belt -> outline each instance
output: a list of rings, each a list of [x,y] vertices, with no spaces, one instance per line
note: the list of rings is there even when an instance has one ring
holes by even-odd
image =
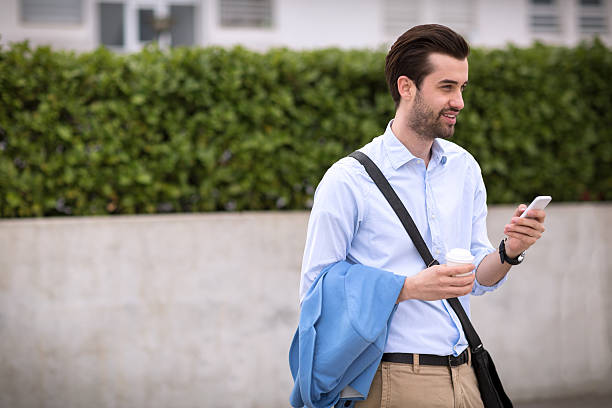
[[[449,366],[458,366],[468,362],[468,349],[466,348],[460,355],[456,357],[452,355],[444,356],[425,354],[418,354],[420,365]],[[413,353],[384,353],[381,361],[388,362],[408,364],[413,364]]]

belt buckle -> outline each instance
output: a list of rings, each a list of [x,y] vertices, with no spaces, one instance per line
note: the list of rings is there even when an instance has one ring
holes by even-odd
[[[462,361],[463,357],[463,353],[462,352],[459,356],[449,355],[448,356],[448,363],[450,367],[461,365],[463,363],[459,363]]]

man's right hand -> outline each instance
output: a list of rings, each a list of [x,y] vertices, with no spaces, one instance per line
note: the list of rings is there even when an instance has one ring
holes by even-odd
[[[402,289],[398,298],[398,303],[405,300],[414,299],[430,301],[462,296],[470,293],[472,289],[475,277],[475,272],[465,276],[455,276],[473,271],[476,267],[472,264],[457,266],[449,266],[445,265],[435,265],[423,270],[416,275],[412,276],[406,278]]]

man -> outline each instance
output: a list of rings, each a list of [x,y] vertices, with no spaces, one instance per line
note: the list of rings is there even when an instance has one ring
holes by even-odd
[[[378,268],[406,277],[390,327],[382,361],[374,377],[367,400],[358,403],[356,407],[482,407],[474,371],[469,362],[468,345],[459,320],[445,299],[457,296],[469,314],[469,294],[480,295],[501,286],[512,264],[521,263],[524,252],[542,236],[545,215],[544,211],[530,211],[529,218],[519,218],[526,206],[520,205],[503,231],[507,237],[497,252],[489,242],[486,229],[486,193],[479,166],[467,151],[447,140],[452,137],[458,116],[464,105],[462,94],[468,82],[468,61],[469,47],[462,37],[446,27],[438,25],[422,25],[410,29],[397,40],[386,57],[386,77],[396,108],[396,114],[384,133],[360,149],[378,165],[408,210],[433,255],[442,265],[426,267],[395,213],[360,164],[354,158],[342,158],[328,170],[317,189],[309,222],[300,289],[300,302],[323,267],[342,260]],[[473,265],[446,266],[444,256],[452,248],[467,248],[475,258]],[[458,276],[474,270],[474,274]]]

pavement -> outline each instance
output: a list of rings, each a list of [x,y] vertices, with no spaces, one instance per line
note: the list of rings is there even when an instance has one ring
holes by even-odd
[[[599,396],[588,395],[588,396],[566,398],[527,402],[519,403],[521,402],[514,403],[514,408],[591,408],[612,408],[612,393],[611,395]]]

